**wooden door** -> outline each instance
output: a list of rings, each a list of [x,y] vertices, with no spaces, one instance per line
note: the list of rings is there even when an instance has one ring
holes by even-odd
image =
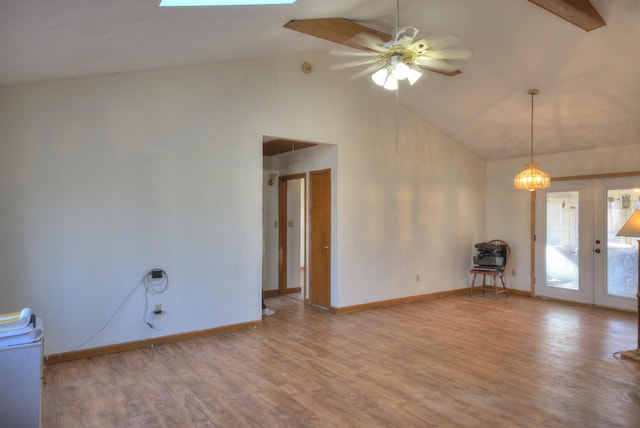
[[[309,274],[309,303],[329,309],[331,305],[331,169],[323,170],[310,172],[310,215]]]

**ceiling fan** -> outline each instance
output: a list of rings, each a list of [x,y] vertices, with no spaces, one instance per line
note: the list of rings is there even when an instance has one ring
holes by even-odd
[[[284,27],[362,50],[361,52],[353,51],[331,51],[333,55],[359,58],[354,61],[338,64],[331,68],[349,68],[366,67],[355,75],[357,77],[372,73],[371,78],[378,85],[390,90],[397,90],[399,81],[406,79],[411,86],[422,76],[424,69],[451,76],[460,74],[458,67],[449,61],[471,58],[471,49],[457,46],[461,40],[456,36],[450,35],[421,38],[419,29],[409,26],[399,28],[399,0],[396,0],[396,25],[394,36],[378,31],[345,19],[337,18],[289,21]]]

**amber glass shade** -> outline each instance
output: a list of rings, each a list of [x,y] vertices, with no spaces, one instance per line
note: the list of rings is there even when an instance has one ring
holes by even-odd
[[[545,189],[550,187],[551,180],[549,175],[543,171],[539,170],[536,163],[525,164],[525,170],[516,175],[514,179],[514,189],[534,191],[538,189]]]

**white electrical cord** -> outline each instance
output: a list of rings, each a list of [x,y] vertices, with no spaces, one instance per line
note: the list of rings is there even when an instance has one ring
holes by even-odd
[[[154,269],[146,274],[142,280],[145,290],[145,308],[143,316],[143,322],[153,329],[154,325],[152,324],[155,319],[155,313],[152,312],[152,317],[151,321],[147,321],[147,315],[149,311],[148,298],[149,293],[154,295],[161,294],[166,291],[169,285],[169,278],[166,272],[158,269]],[[159,271],[161,278],[153,278],[153,273]]]
[[[121,302],[108,320],[98,331],[85,341],[73,349],[78,350],[94,339],[96,337],[110,324],[121,309],[124,304],[134,293],[140,284],[143,284],[145,288],[145,311],[143,316],[143,320],[150,328],[154,328],[151,322],[146,322],[146,317],[148,309],[148,294],[161,294],[169,287],[169,278],[165,271],[160,270],[162,277],[159,281],[155,281],[151,278],[153,270],[148,272],[143,277],[133,288]]]

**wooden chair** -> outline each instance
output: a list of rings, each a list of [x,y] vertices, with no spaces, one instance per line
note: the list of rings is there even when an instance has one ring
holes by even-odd
[[[508,291],[506,285],[506,277],[505,273],[507,270],[508,263],[510,256],[510,246],[505,240],[495,239],[488,242],[488,243],[505,245],[506,251],[504,264],[502,269],[491,271],[476,269],[471,269],[470,272],[473,276],[470,288],[470,294],[472,294],[475,288],[481,289],[484,294],[484,290],[493,290],[497,299],[499,293],[505,293],[506,297],[508,297]],[[480,274],[482,277],[482,284],[477,286],[476,285],[476,279]],[[498,285],[498,279],[502,287],[501,290]],[[490,282],[487,282],[487,278],[490,278]]]

